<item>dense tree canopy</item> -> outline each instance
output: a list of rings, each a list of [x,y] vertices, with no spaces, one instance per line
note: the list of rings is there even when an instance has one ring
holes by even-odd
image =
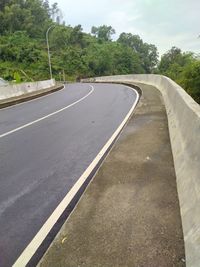
[[[48,0],[0,0],[0,76],[8,80],[27,81],[45,79],[49,78],[49,72],[46,39],[46,31],[52,25],[54,25],[49,32],[49,40],[51,56],[53,76],[57,79],[61,79],[65,76],[67,80],[74,80],[78,78],[91,76],[119,74],[140,73],[161,73],[170,77],[183,86],[196,100],[200,102],[200,92],[199,88],[200,80],[200,63],[192,53],[184,53],[178,48],[174,47],[163,56],[158,66],[158,52],[155,45],[144,42],[139,35],[123,32],[116,41],[112,40],[115,31],[111,26],[103,25],[98,27],[93,26],[90,34],[83,32],[81,24],[74,27],[66,26],[62,18],[62,13],[56,3],[50,5]]]
[[[161,60],[158,66],[158,69],[160,73],[169,77],[175,81],[183,87],[199,104],[200,102],[200,62],[198,58],[196,58],[194,54],[190,52],[185,53],[181,51],[182,50],[176,47],[172,47],[170,50],[161,57]]]
[[[0,75],[9,80],[15,79],[17,72],[22,81],[42,79],[48,78],[48,63],[46,43],[45,37],[47,29],[54,23],[54,27],[49,31],[49,40],[52,63],[53,76],[59,79],[61,73],[65,72],[67,79],[74,79],[88,76],[117,74],[138,73],[149,73],[153,71],[157,63],[158,55],[156,47],[147,43],[143,43],[139,36],[123,33],[117,41],[112,41],[112,37],[115,31],[111,26],[103,25],[98,27],[93,26],[91,30],[91,34],[84,33],[80,24],[74,27],[64,25],[62,21],[61,11],[56,3],[50,6],[48,0],[2,0],[0,3],[0,18],[1,22],[0,27]]]
[[[110,41],[112,40],[111,37],[114,33],[115,35],[115,30],[110,26],[102,25],[104,26],[97,27],[93,26],[91,30],[91,33],[95,35],[99,40],[100,41]]]
[[[155,68],[158,62],[158,53],[157,49],[155,45],[151,44],[144,43],[142,39],[137,35],[134,35],[130,33],[121,33],[117,41],[121,44],[128,47],[132,48],[139,56],[141,60],[141,63],[143,68],[146,73],[151,73]]]
[[[45,28],[50,22],[51,9],[49,6],[47,1],[43,2],[39,0],[10,0],[6,1],[3,1],[0,13],[0,34],[11,34],[17,31],[26,31],[29,36],[34,37],[42,37],[44,33]]]

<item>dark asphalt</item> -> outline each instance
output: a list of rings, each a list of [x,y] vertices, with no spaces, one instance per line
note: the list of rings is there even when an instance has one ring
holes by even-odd
[[[0,138],[0,259],[0,266],[4,267],[11,266],[19,256],[64,197],[98,153],[122,121],[132,106],[136,98],[135,92],[122,85],[93,84],[94,90],[87,98],[73,106],[53,116],[4,137]],[[90,84],[74,84],[67,85],[65,89],[44,97],[25,103],[1,110],[0,111],[0,135],[67,106],[88,94],[91,90]]]
[[[166,110],[161,93],[154,87],[142,84],[136,84],[142,89],[142,96],[140,102],[109,155],[105,160],[71,215],[38,265],[38,267],[154,267],[185,267],[184,241],[183,236],[175,172],[169,134]]]

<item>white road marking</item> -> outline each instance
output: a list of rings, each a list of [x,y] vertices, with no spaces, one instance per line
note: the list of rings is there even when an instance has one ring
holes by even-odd
[[[136,93],[136,99],[133,105],[120,125],[110,138],[106,143],[98,154],[74,185],[47,220],[36,235],[35,236],[16,261],[13,266],[14,267],[24,267],[30,260],[50,231],[69,204],[88,177],[94,169],[100,160],[113,142],[127,122],[133,111],[138,101],[139,97],[139,96],[138,92],[134,89],[130,87],[126,86],[128,88],[132,90]]]
[[[0,138],[7,136],[13,133],[23,129],[32,125],[36,123],[46,119],[67,109],[71,107],[80,102],[90,95],[94,90],[94,88],[91,84],[90,86],[92,89],[89,93],[80,99],[65,107],[54,112],[40,118],[28,123],[21,126],[12,130],[7,132],[0,135]]]

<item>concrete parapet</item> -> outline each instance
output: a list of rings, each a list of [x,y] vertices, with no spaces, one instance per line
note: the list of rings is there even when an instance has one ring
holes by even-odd
[[[35,82],[25,83],[11,85],[5,86],[0,86],[0,100],[4,100],[9,98],[16,97],[33,92],[39,91],[40,90],[49,88],[55,86],[55,81],[53,78],[52,80],[48,80]]]
[[[179,198],[181,213],[185,244],[186,262],[189,267],[200,267],[200,107],[182,88],[169,78],[161,75],[145,74],[139,74],[137,75],[124,75],[99,77],[81,80],[84,82],[119,82],[135,84],[140,83],[148,84],[156,87],[161,91],[165,104],[168,118],[168,122],[171,142],[177,180],[177,186]]]

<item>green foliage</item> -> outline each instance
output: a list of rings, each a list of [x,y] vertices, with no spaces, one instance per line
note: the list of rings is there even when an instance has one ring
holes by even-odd
[[[183,71],[182,75],[180,79],[180,83],[187,92],[200,104],[200,61],[194,60],[193,62],[187,65]]]
[[[75,80],[83,77],[135,73],[160,73],[170,77],[182,86],[196,101],[200,103],[200,61],[191,53],[183,53],[178,47],[173,47],[166,53],[162,57],[158,67],[158,52],[156,46],[143,42],[140,36],[129,33],[121,33],[117,41],[112,41],[112,36],[116,31],[110,26],[103,25],[98,27],[93,26],[89,35],[83,32],[81,25],[73,27],[61,23],[62,14],[56,2],[50,6],[48,0],[0,0],[0,76],[10,81],[14,80],[18,83],[24,81],[40,80],[49,78],[49,71],[46,41],[46,31],[54,23],[55,27],[51,28],[49,32],[49,39],[53,76],[58,80],[62,78],[64,72],[67,80]]]
[[[91,33],[95,35],[97,37],[100,42],[107,41],[111,41],[111,37],[114,33],[115,35],[115,30],[110,26],[102,25],[104,26],[97,27],[93,26],[91,29]]]
[[[145,73],[152,73],[154,70],[158,62],[158,52],[156,46],[151,44],[144,43],[142,39],[137,35],[134,35],[130,33],[121,33],[117,41],[121,44],[132,49],[139,55],[141,62],[142,68],[144,69]]]
[[[170,69],[173,64],[176,64],[180,66],[181,67],[183,67],[189,63],[193,60],[193,54],[191,53],[182,53],[181,49],[174,47],[172,47],[169,51],[162,56],[161,59],[159,66],[159,68],[160,72],[165,73],[166,73],[171,70]]]
[[[196,101],[200,104],[200,62],[195,56],[193,53],[183,53],[179,48],[173,47],[170,50],[162,56],[161,59],[158,69],[159,73],[160,73],[169,77],[175,81],[183,87],[194,99]]]
[[[20,72],[14,72],[14,78],[16,82],[16,83],[20,83],[21,81],[21,77],[19,73]]]
[[[0,35],[11,34],[17,31],[26,31],[29,36],[34,37],[42,37],[44,33],[45,27],[47,25],[50,23],[50,19],[49,8],[47,8],[41,0],[14,0],[10,1],[4,1],[4,3],[0,12],[0,22],[1,20],[0,29]]]
[[[102,75],[138,73],[149,73],[153,71],[157,63],[158,57],[157,48],[153,45],[144,43],[139,36],[125,33],[121,34],[118,41],[112,41],[112,36],[116,31],[110,26],[103,25],[98,27],[92,27],[92,34],[88,34],[83,32],[81,25],[73,27],[61,24],[61,13],[56,3],[50,6],[48,0],[1,0],[0,5],[0,18],[1,22],[0,27],[0,76],[8,80],[25,81],[40,80],[49,78],[49,71],[46,40],[46,32],[51,25],[55,25],[49,31],[49,41],[51,58],[53,75],[57,80],[61,79],[62,73],[66,73],[66,78],[71,80],[83,77]]]

